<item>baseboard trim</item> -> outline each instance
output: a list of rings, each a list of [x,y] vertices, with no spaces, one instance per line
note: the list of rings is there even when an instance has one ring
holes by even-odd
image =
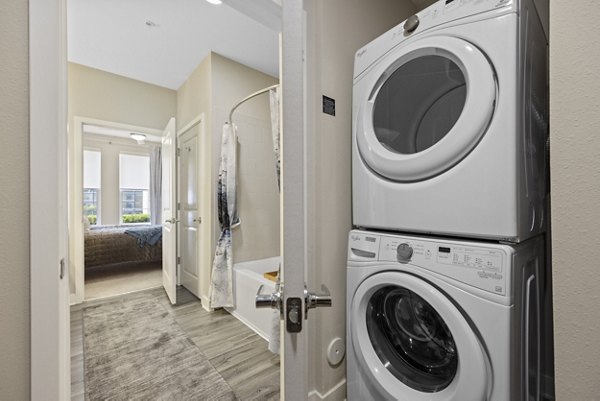
[[[213,312],[214,310],[214,309],[209,307],[210,303],[210,301],[208,297],[203,295],[202,297],[201,295],[201,306],[208,312]]]
[[[309,392],[308,397],[308,401],[341,401],[346,399],[346,380],[344,379],[338,383],[324,394],[321,393],[315,389]]]

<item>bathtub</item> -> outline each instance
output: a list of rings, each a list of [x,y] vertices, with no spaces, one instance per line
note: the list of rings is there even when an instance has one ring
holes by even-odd
[[[270,258],[234,264],[233,271],[233,280],[234,308],[226,308],[226,310],[253,330],[263,338],[269,340],[271,323],[273,314],[273,309],[259,309],[255,308],[255,298],[258,288],[263,285],[262,293],[269,294],[275,292],[275,282],[264,278],[264,273],[278,270],[281,258],[278,256]]]

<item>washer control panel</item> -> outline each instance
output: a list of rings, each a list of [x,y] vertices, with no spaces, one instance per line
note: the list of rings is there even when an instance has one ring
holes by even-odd
[[[506,295],[510,271],[505,265],[511,260],[507,254],[507,246],[492,244],[486,244],[476,245],[469,242],[460,241],[444,240],[371,233],[359,231],[351,231],[349,241],[349,260],[358,261],[376,261],[398,263],[398,269],[402,269],[401,265],[408,264],[440,274],[464,283],[498,295]]]

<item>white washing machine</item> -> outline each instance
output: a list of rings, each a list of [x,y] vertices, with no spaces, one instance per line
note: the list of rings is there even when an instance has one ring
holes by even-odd
[[[391,400],[431,401],[540,401],[540,289],[539,276],[543,267],[543,245],[539,237],[514,246],[383,234],[352,230],[349,236],[347,288],[347,390],[348,401]]]
[[[353,221],[354,227],[406,232],[428,233],[519,242],[546,230],[545,212],[547,200],[548,76],[547,38],[533,0],[440,0],[356,52],[354,71],[353,106]],[[547,7],[547,0],[535,0],[539,7]]]

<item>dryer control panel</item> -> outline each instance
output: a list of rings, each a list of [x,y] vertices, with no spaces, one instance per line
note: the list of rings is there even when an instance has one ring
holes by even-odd
[[[461,282],[498,295],[507,295],[507,285],[510,281],[511,270],[508,265],[512,260],[510,253],[515,252],[512,248],[506,245],[469,242],[383,234],[360,231],[351,231],[349,239],[348,259],[354,261],[375,261],[397,263],[400,270],[403,264],[410,264],[451,278]]]

